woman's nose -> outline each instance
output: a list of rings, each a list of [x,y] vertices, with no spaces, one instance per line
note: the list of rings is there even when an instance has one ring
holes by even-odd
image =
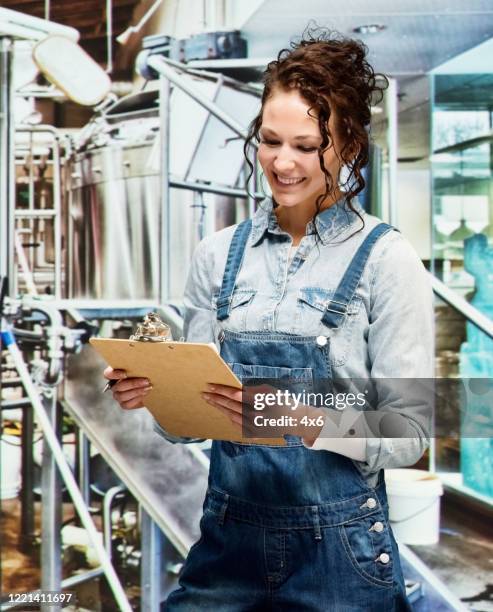
[[[280,149],[274,161],[273,165],[275,170],[280,172],[283,171],[287,171],[292,170],[295,166],[295,161],[289,151],[285,149]]]

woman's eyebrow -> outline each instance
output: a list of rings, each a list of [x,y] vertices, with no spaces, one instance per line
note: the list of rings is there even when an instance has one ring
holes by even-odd
[[[305,134],[301,135],[295,136],[293,140],[300,140],[315,139],[319,139],[321,138],[317,135],[313,134]],[[266,127],[263,127],[259,129],[261,133],[267,133],[273,136],[277,137],[277,135],[275,131],[271,129]]]

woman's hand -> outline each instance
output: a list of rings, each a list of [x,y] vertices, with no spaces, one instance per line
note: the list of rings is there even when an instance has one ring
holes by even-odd
[[[116,380],[117,382],[111,387],[114,399],[118,402],[121,408],[126,409],[134,409],[144,407],[144,396],[152,389],[152,385],[148,379],[135,377],[131,378],[127,377],[125,370],[118,370],[108,367],[103,371],[103,376],[110,381]]]
[[[276,393],[277,390],[267,385],[255,386],[248,386],[238,389],[230,386],[215,384],[207,384],[207,391],[202,393],[203,398],[229,418],[232,423],[244,437],[277,437],[288,434],[302,437],[305,444],[311,447],[317,438],[323,426],[325,419],[325,414],[323,410],[302,404],[297,405],[295,410],[291,410],[292,404],[286,403],[270,406],[264,403],[261,412],[254,409],[255,404],[254,399],[256,395]],[[255,416],[260,416],[262,421],[266,419],[284,417],[283,423],[269,426],[256,425],[254,421]]]

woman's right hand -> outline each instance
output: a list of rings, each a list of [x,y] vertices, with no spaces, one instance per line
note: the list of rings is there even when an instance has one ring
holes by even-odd
[[[103,373],[104,377],[110,381],[118,380],[111,388],[114,398],[119,404],[122,409],[133,409],[145,407],[144,401],[145,395],[153,388],[148,378],[127,377],[125,370],[116,370],[108,366]]]

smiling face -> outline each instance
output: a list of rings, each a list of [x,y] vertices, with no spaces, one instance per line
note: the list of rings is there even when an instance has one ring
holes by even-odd
[[[281,207],[301,206],[314,211],[318,196],[325,194],[326,190],[325,176],[320,166],[318,151],[322,139],[316,117],[308,115],[310,104],[302,98],[297,89],[285,90],[277,88],[265,103],[262,112],[262,124],[260,130],[260,142],[258,152],[258,159],[271,188],[274,199]],[[335,118],[332,112],[329,122],[329,131],[333,139],[333,146],[329,146],[323,156],[325,167],[332,177],[336,191],[322,203],[324,208],[336,201],[341,195],[337,187],[340,164],[337,153],[340,149],[334,124]]]

